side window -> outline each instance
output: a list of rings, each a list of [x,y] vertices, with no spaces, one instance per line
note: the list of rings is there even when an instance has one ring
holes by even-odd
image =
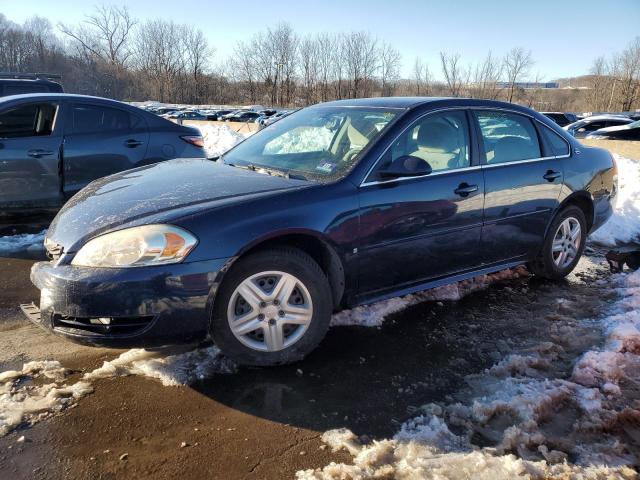
[[[524,116],[513,113],[488,111],[480,111],[476,113],[482,136],[487,164],[496,164],[538,158],[542,157],[539,142],[535,128],[530,119]]]
[[[55,104],[44,103],[42,104],[33,104],[25,105],[1,112],[0,115],[0,138],[14,138],[40,136],[50,135],[53,132],[55,116],[57,109]]]
[[[74,104],[72,107],[72,133],[99,133],[120,131],[135,128],[140,121],[138,117],[131,114],[124,110],[96,105],[82,104]]]
[[[465,112],[457,110],[427,116],[419,120],[401,135],[385,153],[378,164],[372,180],[379,179],[377,172],[385,169],[395,160],[404,156],[410,156],[428,163],[433,172],[451,170],[470,166],[469,135],[468,123]]]
[[[570,148],[568,142],[559,134],[555,132],[551,129],[543,126],[544,135],[555,156],[570,155]]]

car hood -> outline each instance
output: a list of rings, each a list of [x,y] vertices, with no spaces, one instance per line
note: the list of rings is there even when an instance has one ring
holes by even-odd
[[[46,236],[48,241],[60,246],[68,253],[76,252],[88,239],[109,231],[144,224],[170,222],[178,218],[207,209],[212,209],[248,199],[274,194],[286,190],[311,186],[313,182],[267,175],[202,159],[179,159],[154,164],[118,173],[92,182],[68,201],[59,212],[50,226]]]

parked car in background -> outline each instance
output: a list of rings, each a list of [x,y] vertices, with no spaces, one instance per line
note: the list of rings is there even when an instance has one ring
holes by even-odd
[[[34,322],[59,335],[85,344],[128,347],[197,341],[210,334],[218,348],[241,364],[274,365],[300,360],[320,343],[328,329],[333,311],[394,297],[524,264],[537,276],[559,280],[574,269],[583,251],[587,235],[608,220],[617,189],[615,161],[607,150],[583,146],[548,118],[522,106],[485,100],[395,97],[338,101],[306,108],[249,137],[214,162],[199,159],[164,162],[95,181],[64,206],[49,228],[44,242],[54,261],[35,263],[30,278],[43,293],[39,305],[25,305],[22,309]]]
[[[623,140],[630,141],[640,141],[640,120],[620,126],[614,126],[600,129],[587,135],[586,138],[591,139]]]
[[[168,118],[178,120],[208,120],[208,117],[196,111],[183,111],[179,112],[175,112],[168,114]]]
[[[173,107],[160,107],[155,109],[153,113],[160,116],[171,114],[181,111]]]
[[[0,73],[0,97],[22,94],[35,93],[63,93],[62,85],[52,80],[62,78],[58,75],[37,73],[36,74],[4,72],[6,73]]]
[[[272,124],[284,118],[297,110],[282,110],[266,118],[262,118],[257,121],[263,126],[267,126]]]
[[[577,138],[583,138],[588,134],[597,130],[608,127],[625,125],[631,123],[633,120],[627,117],[616,115],[600,115],[588,117],[563,127],[568,132],[573,136]]]
[[[576,115],[571,113],[555,112],[539,112],[551,119],[560,126],[563,127],[572,123],[576,122],[578,119]]]
[[[223,109],[219,110],[216,110],[211,113],[208,120],[221,121],[224,116],[232,113],[236,111],[235,110]]]
[[[241,111],[237,112],[224,116],[223,119],[224,121],[239,122],[247,122],[245,123],[253,122],[260,117],[260,113],[253,111]]]
[[[203,140],[199,131],[195,128],[178,125],[136,107],[116,101],[102,98],[67,94],[28,94],[0,98],[0,213],[7,214],[28,210],[60,207],[68,198],[95,179],[124,170],[178,157],[204,157]]]

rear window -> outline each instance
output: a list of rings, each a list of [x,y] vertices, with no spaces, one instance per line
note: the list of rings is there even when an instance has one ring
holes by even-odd
[[[116,108],[95,105],[83,104],[74,104],[72,107],[72,133],[80,134],[87,133],[98,133],[128,130],[140,127],[142,122],[141,118],[127,111]]]
[[[552,151],[553,155],[557,156],[568,155],[570,154],[570,150],[569,143],[559,134],[555,132],[551,129],[547,127],[543,128],[544,135]]]
[[[495,164],[540,158],[541,154],[539,142],[535,128],[531,121],[525,116],[509,112],[489,111],[480,111],[475,113],[481,130],[487,164]]]
[[[57,105],[49,103],[32,104],[24,105],[4,111],[0,113],[0,138],[14,138],[40,136],[50,135],[53,130]]]

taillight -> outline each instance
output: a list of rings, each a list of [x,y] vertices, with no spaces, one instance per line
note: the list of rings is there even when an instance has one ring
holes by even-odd
[[[204,141],[203,137],[198,135],[199,136],[181,136],[180,138],[186,142],[200,148],[204,147]]]

